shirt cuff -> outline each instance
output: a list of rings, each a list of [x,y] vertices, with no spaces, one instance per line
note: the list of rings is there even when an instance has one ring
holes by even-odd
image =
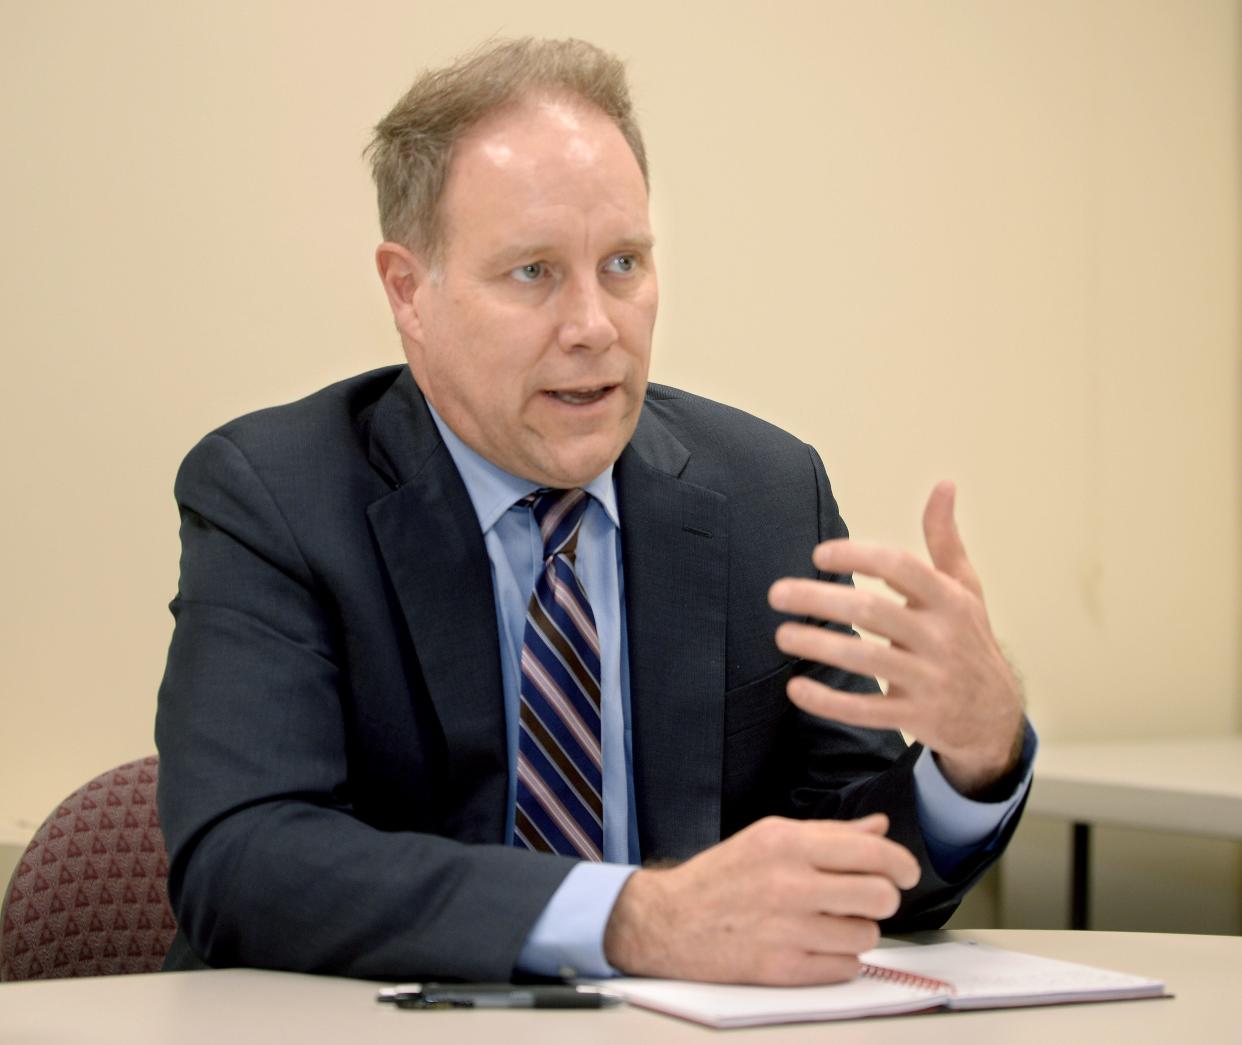
[[[919,822],[929,854],[937,870],[943,874],[949,873],[967,859],[990,845],[1019,807],[1030,785],[1039,740],[1028,720],[1024,726],[1023,746],[1018,767],[1020,778],[1010,797],[1000,801],[980,802],[961,796],[945,778],[929,749],[924,749],[915,763],[914,772],[916,805]]]
[[[570,978],[579,977],[599,978],[621,975],[605,960],[603,942],[606,924],[621,888],[637,868],[629,865],[579,862],[568,874],[551,898],[529,933],[517,960],[517,971],[530,975]]]

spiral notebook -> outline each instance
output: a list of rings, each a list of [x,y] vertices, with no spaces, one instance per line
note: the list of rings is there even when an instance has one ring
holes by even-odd
[[[607,981],[608,988],[622,994],[631,1004],[719,1028],[781,1023],[854,1019],[941,1009],[984,1009],[1121,1000],[1167,996],[1162,981],[1064,961],[1043,958],[981,944],[956,942],[879,948],[862,954],[862,974],[850,982],[814,987],[772,988],[629,978]]]

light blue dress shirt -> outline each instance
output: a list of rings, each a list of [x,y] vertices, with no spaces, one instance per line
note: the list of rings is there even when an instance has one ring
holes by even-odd
[[[640,860],[633,791],[630,700],[618,510],[611,466],[584,487],[591,497],[580,531],[575,564],[595,616],[601,647],[604,850],[602,863],[580,862],[569,872],[531,930],[517,963],[520,971],[541,975],[609,976],[617,973],[603,957],[603,931],[618,893]],[[500,641],[509,773],[505,837],[512,843],[515,803],[521,653],[527,605],[542,563],[542,537],[529,509],[515,504],[540,486],[505,472],[468,447],[427,404],[476,511],[490,561]],[[931,855],[938,868],[948,869],[968,858],[995,836],[1017,809],[1031,779],[1035,739],[1029,728],[1023,755],[1027,771],[1022,783],[1006,803],[978,803],[960,796],[945,779],[927,749],[915,763],[917,814]]]

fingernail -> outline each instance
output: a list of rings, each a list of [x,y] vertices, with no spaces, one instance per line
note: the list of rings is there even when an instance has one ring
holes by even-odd
[[[776,609],[783,609],[787,603],[790,590],[790,586],[784,581],[778,581],[773,584],[769,592],[769,604]]]

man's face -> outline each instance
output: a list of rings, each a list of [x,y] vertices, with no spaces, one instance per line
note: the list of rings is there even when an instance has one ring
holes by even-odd
[[[413,293],[413,323],[402,331],[407,358],[420,387],[448,425],[473,449],[508,472],[550,487],[581,486],[614,462],[635,430],[645,391],[658,295],[645,184],[636,159],[616,126],[598,110],[576,101],[544,97],[489,116],[458,142],[441,202],[445,244],[441,263],[434,273],[422,268]]]

